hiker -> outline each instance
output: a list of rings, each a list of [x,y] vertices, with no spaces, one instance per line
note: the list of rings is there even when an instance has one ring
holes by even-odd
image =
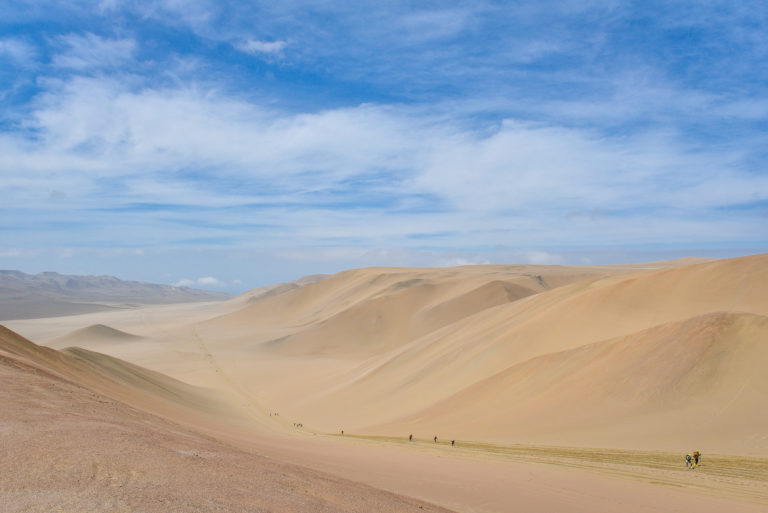
[[[438,443],[438,437],[436,436],[434,436],[434,443]]]
[[[344,430],[341,430],[341,434],[343,437],[344,433]]]
[[[699,452],[698,450],[693,453],[694,466],[698,466],[700,462],[701,456],[700,450]]]
[[[413,436],[411,433],[409,436],[409,441],[412,441],[413,440]]]
[[[691,453],[690,453],[685,456],[685,459],[687,468],[692,469],[693,467],[693,457]]]
[[[451,442],[452,447],[456,446],[455,445],[455,439],[452,439]]]

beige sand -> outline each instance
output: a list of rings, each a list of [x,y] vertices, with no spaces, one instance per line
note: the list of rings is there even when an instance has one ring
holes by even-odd
[[[129,361],[199,387],[172,382],[182,399],[176,405],[154,389],[104,381],[122,364],[91,353],[70,350],[64,354],[94,367],[73,377],[113,398],[257,452],[464,511],[507,511],[513,503],[529,511],[552,511],[567,506],[574,511],[669,511],[695,505],[703,511],[756,511],[768,505],[768,410],[764,406],[768,382],[762,369],[768,358],[768,255],[716,261],[682,261],[611,267],[485,266],[444,269],[365,269],[349,271],[320,280],[256,291],[222,303],[170,305],[58,318],[8,322],[8,327],[57,349],[77,345]],[[696,447],[711,457],[699,470],[686,472],[681,456]],[[459,448],[425,442],[435,436],[458,439]],[[410,432],[421,442],[402,444]]]
[[[427,503],[389,493],[323,473],[281,462],[228,446],[82,387],[37,363],[41,354],[30,354],[28,358],[0,349],[0,376],[2,416],[0,420],[0,512],[174,512],[271,511],[275,512],[448,511]],[[9,348],[8,333],[0,333],[0,347]]]

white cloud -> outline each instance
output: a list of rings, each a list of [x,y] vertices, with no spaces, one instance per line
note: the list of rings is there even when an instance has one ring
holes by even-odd
[[[442,10],[412,12],[401,16],[396,22],[405,32],[410,41],[425,41],[435,39],[439,39],[456,36],[464,30],[469,22],[472,14],[471,10],[461,9],[446,9]],[[383,27],[389,24],[382,24]]]
[[[177,281],[171,285],[178,287],[192,287],[196,286],[207,287],[223,287],[227,284],[214,277],[209,276],[207,277],[202,277],[195,280],[185,278]],[[239,284],[234,282],[232,283]]]
[[[3,57],[7,57],[19,64],[28,63],[36,59],[37,53],[35,48],[31,45],[21,40],[12,38],[6,38],[4,39],[0,39],[0,59]]]
[[[210,277],[206,277],[198,278],[197,283],[198,285],[211,286],[219,286],[224,284],[219,280],[213,277],[208,276]]]
[[[60,67],[81,70],[104,67],[118,67],[133,58],[137,43],[132,39],[107,39],[91,33],[84,34],[71,34],[59,37],[59,41],[63,47],[63,51],[55,55],[52,60],[53,65]]]
[[[278,55],[282,54],[283,49],[287,46],[287,42],[282,40],[270,41],[263,41],[252,39],[247,39],[233,44],[234,47],[243,52],[253,55]]]
[[[0,188],[14,223],[24,226],[23,208],[48,208],[71,220],[98,226],[83,236],[92,242],[113,243],[119,232],[120,244],[136,247],[158,239],[181,245],[202,238],[231,240],[226,244],[249,245],[255,239],[266,246],[475,247],[503,244],[534,248],[558,240],[562,245],[662,241],[670,238],[747,240],[760,227],[750,214],[704,215],[712,209],[755,201],[754,191],[768,190],[768,176],[743,171],[746,153],[685,146],[674,133],[662,131],[609,138],[589,130],[509,120],[496,127],[469,128],[460,121],[415,108],[368,105],[309,113],[286,113],[258,103],[228,98],[192,84],[181,88],[135,89],[116,79],[79,77],[51,84],[25,124],[35,139],[0,133],[0,169],[16,171],[4,174]],[[146,203],[197,207],[168,212],[111,210]],[[103,209],[104,227],[73,205],[86,209]],[[49,230],[49,241],[69,237],[59,230]],[[50,190],[59,191],[66,200],[49,202]],[[32,230],[23,237],[39,236]]]
[[[441,258],[436,261],[435,266],[438,267],[452,267],[476,265],[486,265],[491,263],[488,259],[480,257],[467,258],[461,257],[450,257],[448,258]]]
[[[554,253],[543,251],[528,251],[523,253],[521,262],[537,265],[556,265],[564,263],[564,259],[561,255]]]

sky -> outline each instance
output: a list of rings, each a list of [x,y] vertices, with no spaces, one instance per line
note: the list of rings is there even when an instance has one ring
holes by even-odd
[[[93,274],[235,292],[313,274],[366,266],[445,266],[494,263],[571,264],[585,265],[650,261],[687,256],[726,257],[768,252],[768,3],[761,1],[407,1],[334,1],[118,0],[90,1],[0,0],[0,269]]]

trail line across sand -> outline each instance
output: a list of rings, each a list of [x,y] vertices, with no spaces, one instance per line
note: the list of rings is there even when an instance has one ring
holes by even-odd
[[[325,435],[335,438],[379,445],[396,445],[434,454],[445,454],[446,450],[450,456],[477,459],[489,459],[514,462],[528,462],[582,470],[665,486],[690,489],[707,495],[739,499],[768,506],[768,458],[728,455],[706,454],[703,463],[694,470],[688,470],[684,465],[682,455],[668,452],[530,445],[501,445],[479,442],[457,441],[456,447],[451,447],[450,440],[436,444],[430,439],[415,439],[410,443],[407,438],[357,435],[346,433],[343,437],[337,434]]]
[[[201,351],[204,357],[216,374],[235,395],[242,401],[242,405],[246,414],[261,425],[270,425],[275,423],[269,421],[274,419],[270,419],[267,409],[256,400],[223,369],[202,338],[199,334],[196,328],[192,327],[191,332]]]

